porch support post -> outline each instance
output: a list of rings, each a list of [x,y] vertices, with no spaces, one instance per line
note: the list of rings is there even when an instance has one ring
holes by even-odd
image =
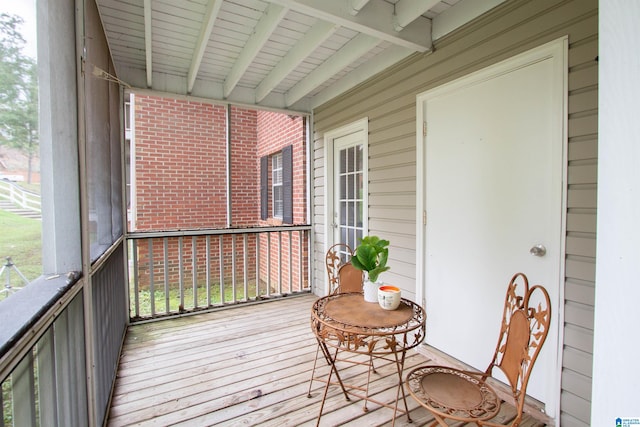
[[[226,205],[227,213],[226,217],[227,219],[227,228],[231,227],[232,223],[232,199],[231,186],[232,182],[231,163],[231,139],[232,135],[231,128],[232,122],[231,118],[232,112],[232,108],[231,104],[227,104],[226,111],[226,120],[227,124],[226,129],[226,174],[227,186],[226,193],[227,207]]]
[[[638,147],[640,99],[640,56],[640,31],[637,26],[640,15],[640,3],[632,0],[611,0],[599,3],[599,114],[597,221],[597,245],[595,303],[593,379],[592,385],[591,426],[617,425],[617,418],[631,417],[639,417],[638,400],[640,393],[640,372],[637,368],[637,358],[640,348],[637,329],[638,321],[638,302],[640,298],[638,248],[640,241],[640,225],[638,221],[640,210],[640,152]]]
[[[80,222],[78,160],[78,111],[76,81],[76,62],[74,15],[74,0],[64,0],[53,2],[39,0],[37,5],[38,41],[39,123],[41,170],[42,218],[42,262],[44,274],[59,273],[81,270]],[[69,25],[57,25],[65,21]]]

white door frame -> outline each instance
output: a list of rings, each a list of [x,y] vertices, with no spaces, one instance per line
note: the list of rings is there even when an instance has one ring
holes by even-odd
[[[363,145],[363,169],[365,176],[363,184],[363,202],[365,211],[363,213],[363,228],[367,233],[368,229],[368,116],[361,119],[335,129],[326,132],[324,136],[324,166],[325,174],[324,178],[325,200],[324,219],[325,217],[324,231],[325,235],[324,248],[325,253],[334,242],[334,232],[333,221],[335,184],[334,179],[335,170],[334,163],[334,140],[350,134],[362,131],[364,136]]]
[[[566,36],[523,53],[417,95],[416,100],[416,142],[417,146],[416,219],[416,300],[426,307],[425,292],[426,274],[424,264],[426,253],[426,223],[427,219],[426,204],[426,130],[424,126],[426,119],[425,102],[439,92],[449,91],[453,88],[490,78],[494,75],[507,72],[552,57],[560,59],[564,73],[562,81],[556,83],[561,86],[556,92],[563,98],[558,100],[562,104],[562,117],[557,118],[562,134],[562,191],[561,230],[560,273],[558,279],[558,297],[552,303],[552,312],[556,319],[557,330],[549,332],[549,338],[557,341],[553,345],[557,348],[555,372],[554,402],[547,402],[557,421],[559,418],[561,386],[563,329],[564,319],[564,277],[566,250],[567,162],[568,139],[567,135],[568,89],[568,40]]]

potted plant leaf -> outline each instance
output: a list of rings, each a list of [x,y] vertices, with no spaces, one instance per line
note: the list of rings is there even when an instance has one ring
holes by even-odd
[[[350,259],[353,266],[360,270],[367,272],[364,284],[364,300],[370,302],[378,302],[377,291],[382,284],[378,282],[379,275],[391,268],[387,266],[389,241],[381,239],[377,236],[366,236],[361,239],[361,243],[356,249],[354,256]]]

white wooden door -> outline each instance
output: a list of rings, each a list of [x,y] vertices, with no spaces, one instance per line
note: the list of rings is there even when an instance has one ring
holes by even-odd
[[[533,284],[543,284],[550,293],[554,304],[552,328],[533,373],[527,393],[546,403],[549,415],[554,416],[559,386],[559,367],[557,362],[558,310],[563,263],[563,226],[564,78],[565,45],[562,41],[537,49],[426,93],[419,97],[419,112],[426,122],[424,187],[426,216],[424,274],[427,317],[427,343],[481,370],[486,368],[495,348],[507,283],[515,272],[524,272]],[[529,251],[539,244],[547,250],[545,256],[534,256]]]

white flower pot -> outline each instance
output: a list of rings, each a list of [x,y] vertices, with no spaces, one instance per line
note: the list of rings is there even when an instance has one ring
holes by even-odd
[[[366,302],[370,302],[374,303],[378,302],[378,288],[383,284],[378,282],[372,282],[367,279],[364,282],[363,287],[364,295],[364,299]]]

